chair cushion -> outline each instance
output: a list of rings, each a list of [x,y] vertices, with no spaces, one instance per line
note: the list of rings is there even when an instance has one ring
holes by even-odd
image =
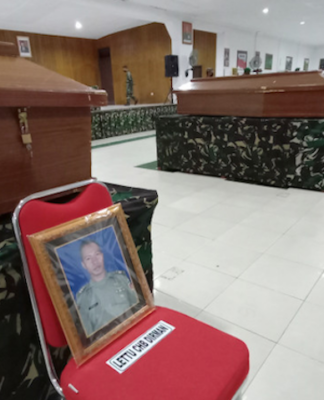
[[[51,203],[40,200],[32,200],[26,203],[22,208],[19,215],[19,222],[21,233],[32,281],[46,340],[46,342],[55,347],[60,347],[66,345],[66,340],[61,327],[53,305],[43,280],[42,275],[27,236],[46,229],[111,206],[113,204],[108,189],[102,185],[97,183],[93,183],[86,187],[84,191],[68,203],[61,204]]]
[[[84,364],[77,368],[73,358],[66,366],[61,377],[61,385],[67,400],[120,400],[124,399],[143,400],[230,400],[240,387],[248,374],[249,366],[249,354],[246,345],[241,341],[227,334],[182,314],[165,308],[157,308],[155,311]],[[175,326],[174,330],[120,375],[105,362],[156,324],[161,320]],[[80,393],[75,393],[69,386],[71,383]]]

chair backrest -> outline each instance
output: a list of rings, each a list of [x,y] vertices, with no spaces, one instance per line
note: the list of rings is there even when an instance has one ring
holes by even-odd
[[[43,352],[48,372],[53,383],[51,376],[53,372],[53,366],[48,357],[47,343],[55,347],[60,347],[66,345],[66,340],[62,329],[48,293],[35,257],[27,236],[51,227],[100,210],[110,206],[113,204],[111,197],[108,190],[105,185],[94,180],[91,180],[69,185],[34,194],[28,197],[20,202],[13,215],[13,223],[24,266],[24,270],[33,307]],[[41,200],[51,195],[65,192],[86,186],[84,190],[72,200],[63,204],[52,203]]]

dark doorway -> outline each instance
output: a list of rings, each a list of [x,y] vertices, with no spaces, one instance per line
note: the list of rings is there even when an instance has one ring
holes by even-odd
[[[108,104],[110,105],[114,105],[115,103],[114,97],[113,80],[111,61],[110,48],[104,48],[98,50],[99,56],[99,65],[101,77],[101,85],[103,89],[107,91],[108,95]]]

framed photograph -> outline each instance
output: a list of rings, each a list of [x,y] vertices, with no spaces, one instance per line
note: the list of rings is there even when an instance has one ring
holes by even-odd
[[[121,206],[115,205],[106,209],[32,235],[29,238],[44,279],[72,353],[77,364],[81,364],[108,344],[148,314],[154,310],[152,296],[149,288]]]
[[[237,68],[241,68],[243,69],[247,68],[247,61],[248,55],[247,51],[237,51]]]
[[[324,59],[320,59],[319,68],[319,69],[324,70]]]
[[[192,23],[186,22],[182,22],[182,40],[183,44],[192,44],[193,42],[193,34]]]
[[[23,57],[32,57],[32,55],[29,37],[18,36],[17,38],[17,42],[20,56]]]
[[[292,71],[293,57],[286,56],[288,57],[286,57],[286,61],[285,70],[288,71]]]
[[[229,67],[230,65],[230,50],[229,48],[225,48],[224,51],[224,67]]]
[[[307,58],[305,58],[304,61],[303,69],[304,71],[308,71],[309,69],[309,64],[310,60]]]
[[[265,69],[268,70],[272,70],[273,60],[273,55],[271,54],[266,54],[265,57]]]

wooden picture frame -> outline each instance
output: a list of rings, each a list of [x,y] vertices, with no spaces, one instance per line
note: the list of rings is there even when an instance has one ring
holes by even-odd
[[[321,59],[320,60],[319,65],[319,69],[322,70],[324,70],[324,58],[323,58]]]
[[[230,49],[228,48],[224,48],[224,67],[229,67],[230,65]]]
[[[293,57],[288,56],[286,57],[285,70],[288,71],[292,71],[293,59]]]
[[[239,68],[243,69],[247,68],[248,57],[248,53],[249,52],[245,51],[238,50],[237,53],[237,68]]]
[[[29,37],[19,36],[17,36],[17,43],[19,51],[20,57],[32,57],[32,55],[30,41]]]
[[[309,71],[310,58],[309,60],[309,58],[305,58],[304,61],[303,67],[303,71]]]
[[[192,23],[188,22],[182,22],[182,43],[192,45],[193,43],[193,28]]]
[[[153,299],[121,206],[118,204],[111,207],[48,229],[29,236],[29,240],[33,249],[47,288],[71,350],[77,364],[81,364],[123,333],[128,329],[154,310]]]
[[[265,54],[265,70],[272,70],[273,62],[273,56],[274,55],[266,53],[268,54]]]

